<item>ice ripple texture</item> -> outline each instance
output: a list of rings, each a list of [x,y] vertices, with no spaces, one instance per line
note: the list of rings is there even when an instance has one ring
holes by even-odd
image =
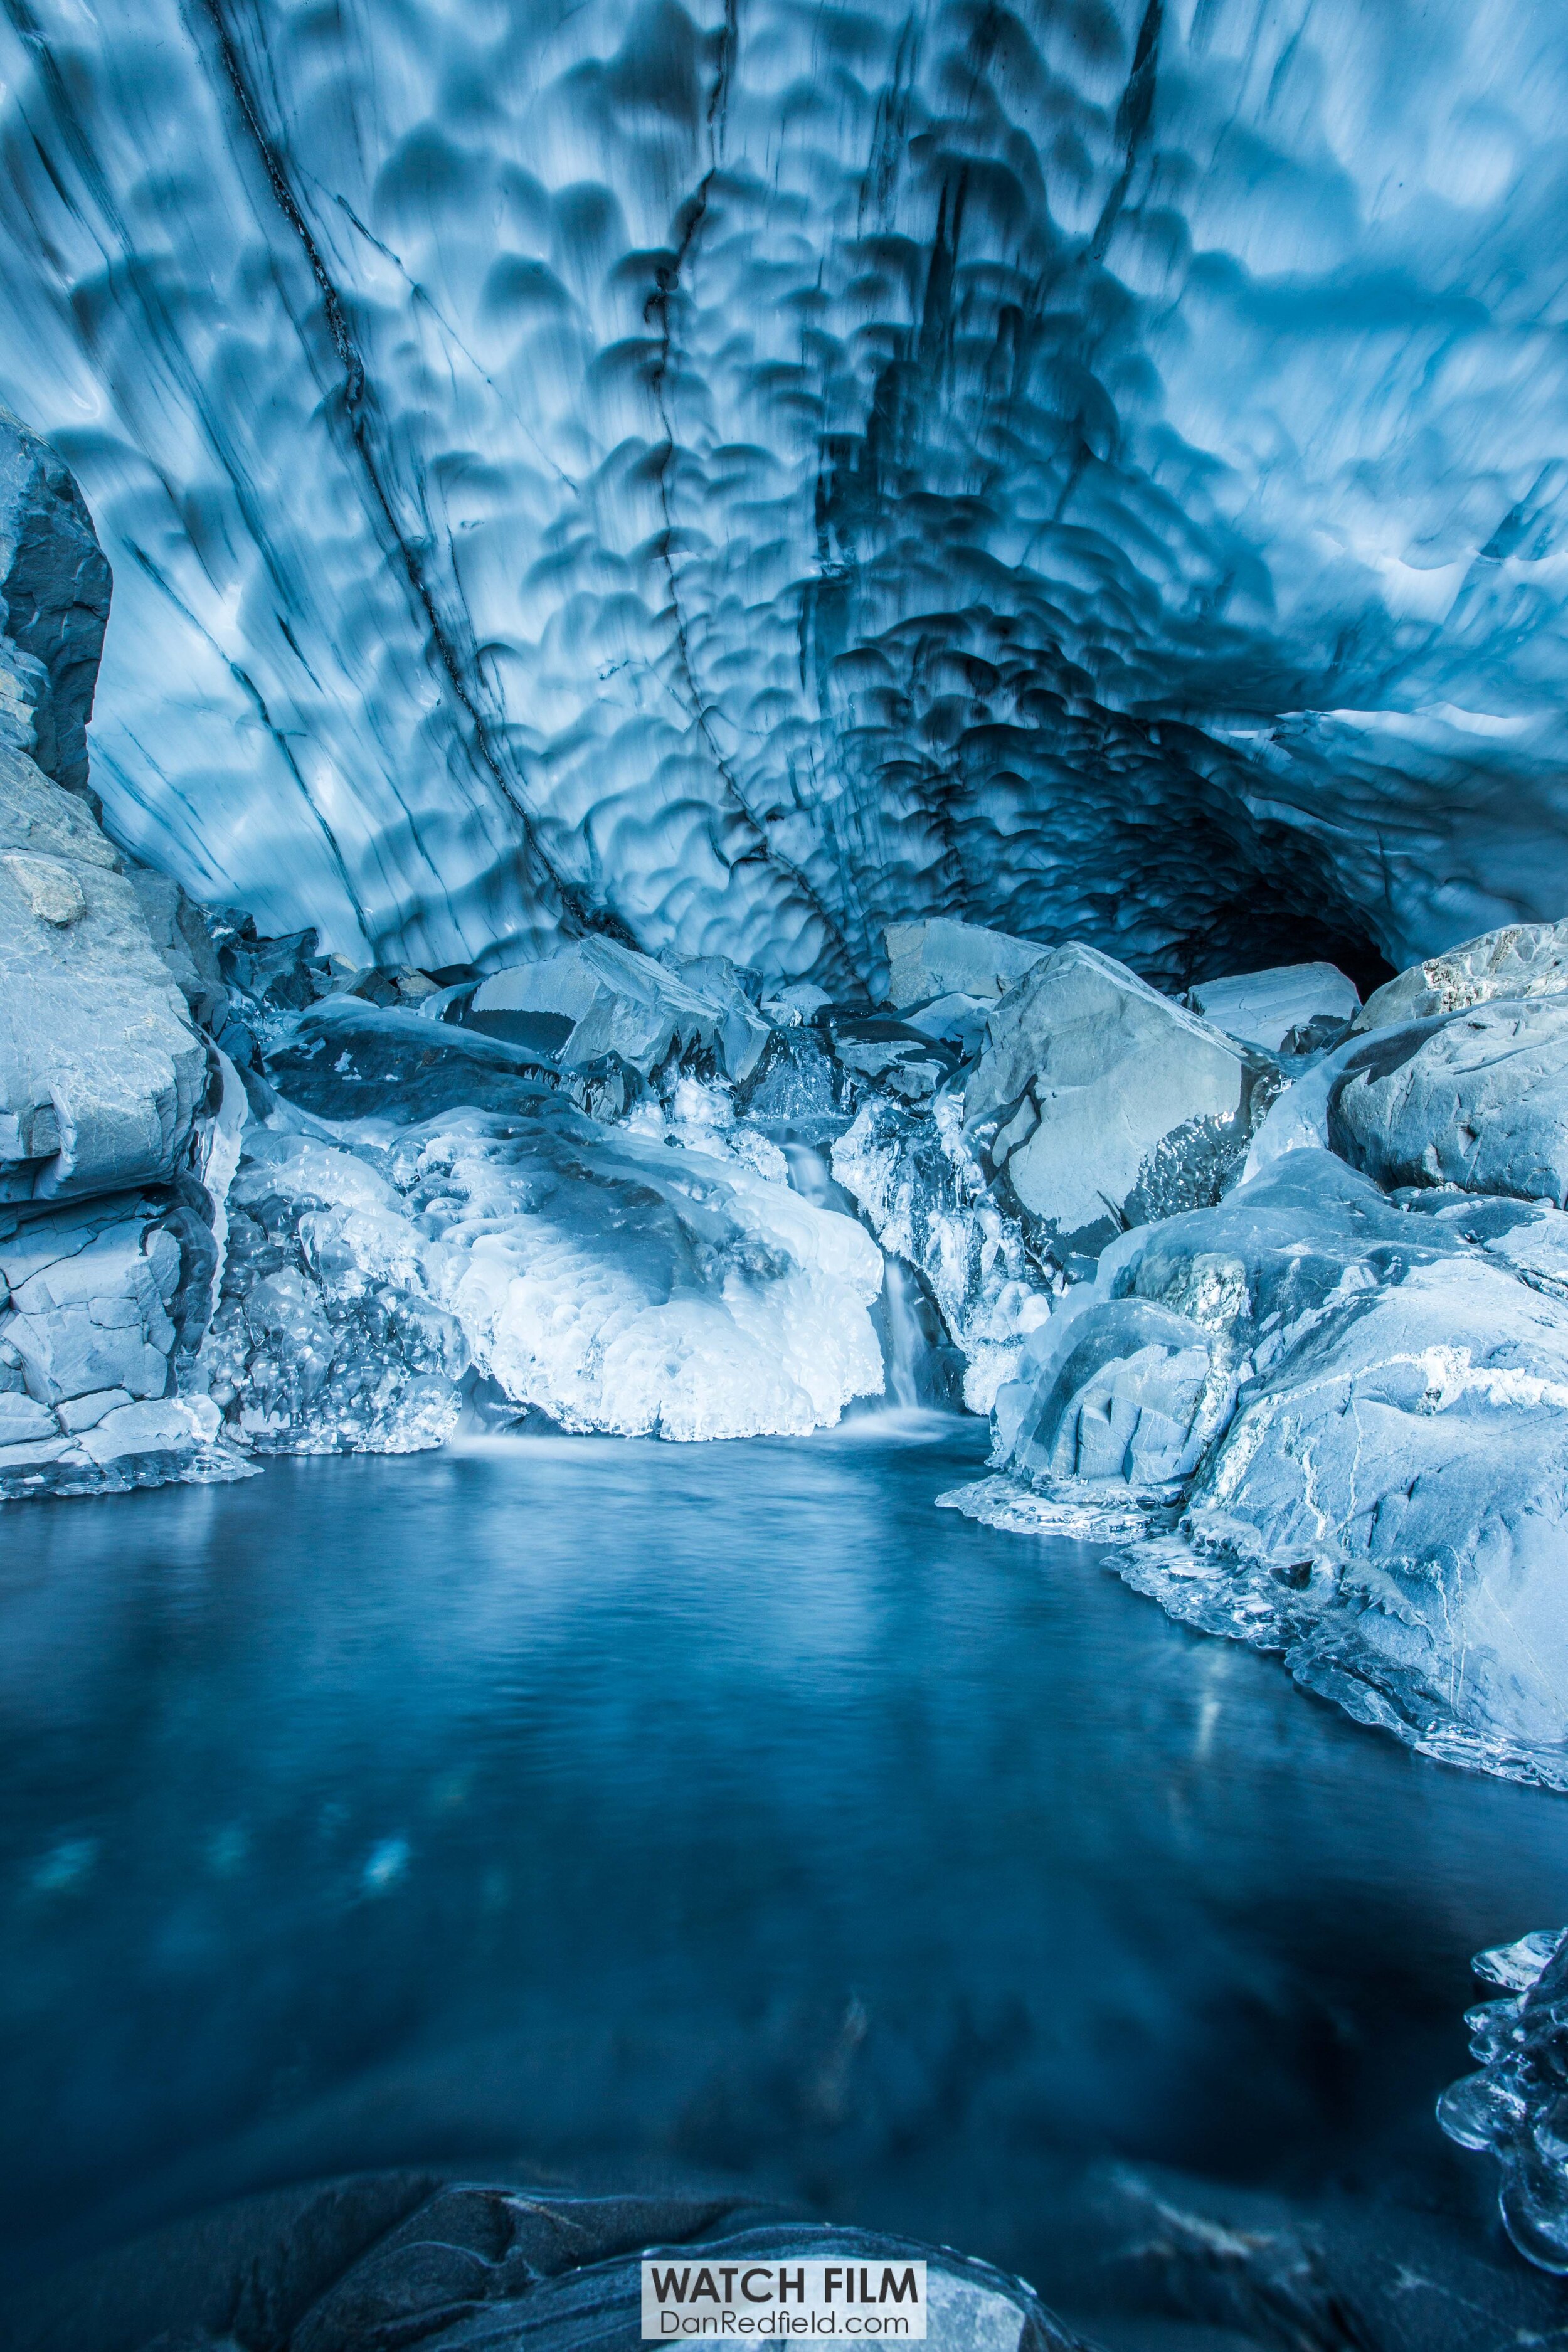
[[[1562,679],[1567,425],[1560,268],[1568,18],[1537,1],[1041,0],[1014,8],[937,0],[799,8],[787,0],[496,1],[30,0],[0,26],[0,391],[76,469],[117,574],[93,760],[112,828],[199,896],[394,961],[512,961],[580,928],[844,985],[878,977],[883,924],[911,910],[970,912],[1033,938],[1084,937],[1162,980],[1363,943],[1397,963],[1503,920],[1560,914],[1568,866]]]

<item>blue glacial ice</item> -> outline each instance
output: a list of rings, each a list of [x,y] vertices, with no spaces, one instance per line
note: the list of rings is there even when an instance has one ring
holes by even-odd
[[[1530,1],[1087,0],[1069,8],[656,0],[507,8],[491,0],[347,0],[329,13],[277,0],[36,0],[0,26],[0,392],[74,467],[113,565],[117,589],[94,732],[95,776],[114,835],[210,903],[245,903],[274,934],[310,923],[355,961],[505,963],[584,929],[847,989],[879,978],[888,921],[945,911],[1045,940],[1079,937],[1167,984],[1270,961],[1409,960],[1515,918],[1556,918],[1565,900],[1563,660],[1565,393],[1558,261],[1568,22]]]

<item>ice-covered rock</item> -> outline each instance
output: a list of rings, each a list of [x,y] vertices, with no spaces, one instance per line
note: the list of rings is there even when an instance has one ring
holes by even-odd
[[[1468,2149],[1493,2154],[1501,2168],[1499,2206],[1510,2239],[1529,2260],[1551,2273],[1568,2273],[1568,2146],[1563,2103],[1568,2087],[1568,1930],[1533,1931],[1508,1946],[1481,1952],[1473,1963],[1477,1975],[1505,1996],[1473,2008],[1466,2017],[1479,2071],[1450,2086],[1438,2102],[1438,2120],[1448,2136]]]
[[[733,1092],[734,1106],[742,1112],[748,1126],[781,1144],[816,1151],[843,1134],[856,1116],[860,1090],[840,1062],[832,1055],[819,1028],[798,1025],[776,1028],[752,1077]]]
[[[1568,1624],[1559,1567],[1568,1536],[1568,1295],[1466,1233],[1482,1204],[1466,1203],[1466,1221],[1404,1212],[1331,1155],[1304,1149],[1289,1153],[1215,1205],[1128,1234],[1103,1256],[1095,1285],[1074,1295],[1026,1345],[1017,1379],[996,1399],[998,1449],[1003,1465],[1059,1504],[1066,1481],[1085,1477],[1184,1505],[1178,1531],[1151,1535],[1120,1557],[1121,1573],[1189,1622],[1281,1652],[1297,1680],[1432,1755],[1568,1788]],[[989,1489],[964,1503],[1001,1525],[1009,1518]],[[1496,1202],[1497,1242],[1507,1243],[1515,1204]]]
[[[88,794],[84,733],[109,597],[109,573],[69,473],[13,420],[0,420],[0,1497],[100,1492],[179,1476],[232,1475],[210,1403],[180,1392],[207,1321],[218,1251],[196,1120],[209,1089],[209,1055],[173,976],[178,887],[129,874],[96,821]],[[138,881],[169,921],[162,954],[150,929]]]
[[[457,1426],[469,1353],[459,1324],[439,1301],[440,1265],[396,1189],[361,1156],[307,1137],[253,1130],[228,1196],[228,1239],[220,1300],[203,1349],[202,1370],[207,1391],[237,1441],[260,1452],[409,1451],[441,1443]]]
[[[1430,956],[1398,975],[1371,994],[1352,1024],[1357,1032],[1395,1027],[1436,1014],[1452,1013],[1500,998],[1521,999],[1556,995],[1568,990],[1568,922],[1507,925]]]
[[[1194,1602],[1226,1629],[1283,1647],[1296,1679],[1435,1755],[1568,1787],[1568,1612],[1563,1607],[1560,1571],[1568,1528],[1568,1310],[1490,1260],[1461,1255],[1414,1266],[1402,1281],[1346,1300],[1249,1389],[1192,1491],[1184,1533],[1222,1573]],[[1170,1563],[1150,1563],[1157,1582]]]
[[[963,1399],[971,1412],[989,1412],[1000,1386],[1014,1376],[1026,1338],[1049,1315],[1048,1275],[1030,1254],[1019,1224],[997,1204],[982,1166],[965,1139],[959,1103],[950,1094],[938,1097],[930,1112],[917,1113],[884,1096],[869,1098],[830,1148],[833,1176],[858,1204],[883,1247],[919,1271],[964,1363]]]
[[[888,1002],[901,1012],[956,993],[985,1001],[1004,995],[1047,951],[1040,944],[977,925],[942,917],[888,927],[885,937],[889,970]]]
[[[335,1121],[376,1117],[409,1124],[461,1106],[506,1111],[562,1089],[562,1076],[548,1045],[529,1045],[448,1024],[430,1022],[411,1008],[379,1008],[350,994],[326,999],[278,1031],[265,1055],[268,1080],[283,1097],[314,1116]],[[616,1072],[605,1071],[615,1114],[626,1106],[626,1087]]]
[[[1477,1192],[1542,1200],[1561,1208],[1568,1204],[1568,995],[1482,1002],[1421,1035],[1395,1031],[1381,1055],[1359,1058],[1333,1090],[1329,1106],[1329,1138],[1335,1150],[1385,1186],[1451,1183]]]
[[[796,1027],[812,1021],[816,1013],[832,1002],[831,993],[810,982],[797,982],[767,994],[762,1000],[762,1010],[767,1018],[779,1026]]]
[[[0,700],[32,710],[28,723],[0,730],[0,1203],[86,1197],[172,1178],[190,1139],[193,1117],[207,1085],[207,1055],[151,938],[133,887],[80,792],[87,782],[85,735],[109,597],[109,573],[80,498],[66,467],[14,418],[0,412]]]
[[[575,941],[548,959],[507,967],[482,982],[470,1001],[468,1019],[489,1033],[538,1046],[564,1068],[576,1069],[614,1057],[649,1080],[668,1065],[704,1055],[731,1080],[743,1080],[756,1066],[769,1030],[734,979],[720,972],[720,993],[703,992],[667,966],[602,938]]]
[[[1094,949],[1075,944],[1052,950],[1003,997],[989,1018],[987,1042],[964,1092],[965,1124],[987,1137],[990,1160],[1063,1262],[1093,1255],[1123,1228],[1215,1199],[1225,1180],[1239,1167],[1252,1120],[1261,1066],[1238,1045]]]
[[[1033,1393],[1014,1438],[1011,1460],[1025,1476],[1121,1483],[1139,1492],[1156,1490],[1191,1474],[1196,1466],[1205,1435],[1198,1411],[1211,1378],[1210,1349],[1201,1327],[1136,1297],[1100,1303],[1089,1315],[1059,1315],[1047,1328],[1053,1345],[1045,1361],[1031,1361]]]
[[[127,861],[123,867],[153,945],[183,996],[196,1025],[216,1034],[225,1026],[226,982],[207,919],[172,877]]]
[[[1331,963],[1314,962],[1224,977],[1197,984],[1187,993],[1191,1007],[1213,1025],[1240,1042],[1279,1054],[1291,1038],[1312,1043],[1342,1031],[1361,1008],[1361,999],[1353,982]]]
[[[1206,1372],[1191,1389],[1172,1479],[1194,1470],[1203,1447],[1226,1427],[1242,1383],[1273,1363],[1321,1320],[1331,1297],[1401,1278],[1413,1264],[1452,1255],[1459,1244],[1445,1226],[1403,1215],[1373,1184],[1325,1151],[1289,1154],[1221,1203],[1136,1229],[1104,1253],[1094,1284],[1079,1286],[1026,1345],[1014,1383],[998,1395],[995,1410],[998,1456],[1021,1475],[1081,1475],[1073,1462],[1056,1463],[1060,1431],[1072,1429],[1090,1377],[1100,1394],[1114,1400],[1121,1362],[1131,1362],[1152,1344],[1207,1350]],[[1121,1419],[1137,1404],[1138,1379],[1131,1374],[1127,1402],[1117,1409]],[[1159,1485],[1115,1468],[1093,1475]]]
[[[583,1115],[563,1091],[512,1082],[502,1110],[442,1107],[436,1115],[380,1118],[338,1127],[331,1140],[279,1129],[255,1134],[231,1191],[223,1301],[202,1354],[212,1391],[237,1439],[264,1450],[406,1449],[438,1443],[456,1427],[468,1375],[488,1383],[500,1406],[540,1411],[569,1429],[692,1439],[806,1431],[835,1423],[852,1397],[880,1391],[883,1361],[869,1311],[882,1285],[881,1255],[859,1225],[792,1191],[778,1147],[735,1123],[728,1106],[689,1081],[675,1090],[668,1120],[650,1103],[634,1121],[608,1127]],[[430,1032],[415,1015],[372,1014],[371,1020]]]

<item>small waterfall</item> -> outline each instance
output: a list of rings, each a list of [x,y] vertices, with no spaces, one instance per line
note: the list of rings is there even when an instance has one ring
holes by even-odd
[[[917,1408],[922,1402],[921,1375],[928,1346],[918,1311],[919,1290],[914,1276],[900,1259],[889,1255],[885,1257],[885,1292],[887,1313],[887,1379],[891,1400],[900,1408]]]

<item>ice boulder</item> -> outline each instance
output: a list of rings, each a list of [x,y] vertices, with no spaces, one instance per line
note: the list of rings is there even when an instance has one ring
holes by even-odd
[[[153,943],[134,888],[80,792],[87,781],[85,736],[109,601],[109,572],[75,483],[58,459],[5,411],[0,411],[0,1202],[100,1195],[171,1177],[191,1134],[193,1116],[207,1084],[207,1052]]]
[[[1480,1002],[1425,1034],[1394,1032],[1385,1052],[1350,1069],[1330,1097],[1329,1138],[1335,1150],[1386,1186],[1447,1183],[1482,1193],[1510,1195],[1568,1206],[1568,994]]]
[[[463,1106],[504,1111],[561,1090],[562,1076],[549,1050],[431,1020],[406,1007],[378,1007],[351,994],[324,1000],[279,1032],[265,1055],[267,1076],[279,1095],[316,1117],[336,1121],[383,1117],[408,1124]],[[625,1088],[615,1089],[614,1110],[624,1108]]]
[[[190,1135],[193,1117],[207,1084],[207,1054],[172,977],[153,944],[137,898],[85,803],[48,781],[27,756],[0,749],[0,1201],[80,1197],[169,1178]]]
[[[1293,1037],[1300,1046],[1342,1032],[1360,1009],[1361,999],[1353,982],[1331,963],[1317,962],[1280,967],[1199,982],[1187,992],[1191,1007],[1213,1025],[1240,1042],[1279,1054]]]
[[[1047,952],[1043,946],[1003,932],[945,918],[888,926],[885,936],[889,974],[887,1001],[900,1012],[955,993],[984,1000],[998,998]]]
[[[1358,1032],[1395,1026],[1427,1016],[1454,1012],[1499,998],[1518,999],[1553,995],[1568,991],[1568,919],[1555,923],[1515,924],[1494,929],[1423,960],[1373,992],[1357,1016],[1353,1025]]]
[[[957,1066],[957,1055],[925,1029],[873,1013],[831,1006],[818,1016],[817,1027],[845,1071],[911,1104],[928,1100]]]
[[[1212,1200],[1240,1161],[1258,1104],[1262,1065],[1245,1048],[1098,950],[1075,943],[1047,952],[1001,1000],[989,1018],[987,1042],[964,1093],[966,1127],[988,1136],[991,1161],[1063,1262],[1096,1255],[1120,1230]]]
[[[984,1046],[988,1019],[994,1001],[955,990],[910,1012],[907,1024],[934,1042],[945,1044],[964,1059],[972,1058]]]
[[[468,1018],[478,1027],[550,1051],[568,1069],[614,1056],[648,1078],[670,1062],[705,1055],[731,1080],[744,1079],[755,1066],[770,1033],[740,985],[726,982],[721,993],[704,992],[657,961],[601,937],[581,940],[542,961],[506,967],[484,981],[472,997]]]
[[[1320,1325],[1245,1392],[1230,1427],[1194,1487],[1184,1532],[1225,1573],[1214,1601],[1231,1629],[1279,1643],[1298,1680],[1439,1756],[1568,1787],[1568,1614],[1563,1577],[1568,1541],[1568,1307],[1489,1259],[1465,1253],[1414,1265],[1397,1285],[1349,1286]]]

